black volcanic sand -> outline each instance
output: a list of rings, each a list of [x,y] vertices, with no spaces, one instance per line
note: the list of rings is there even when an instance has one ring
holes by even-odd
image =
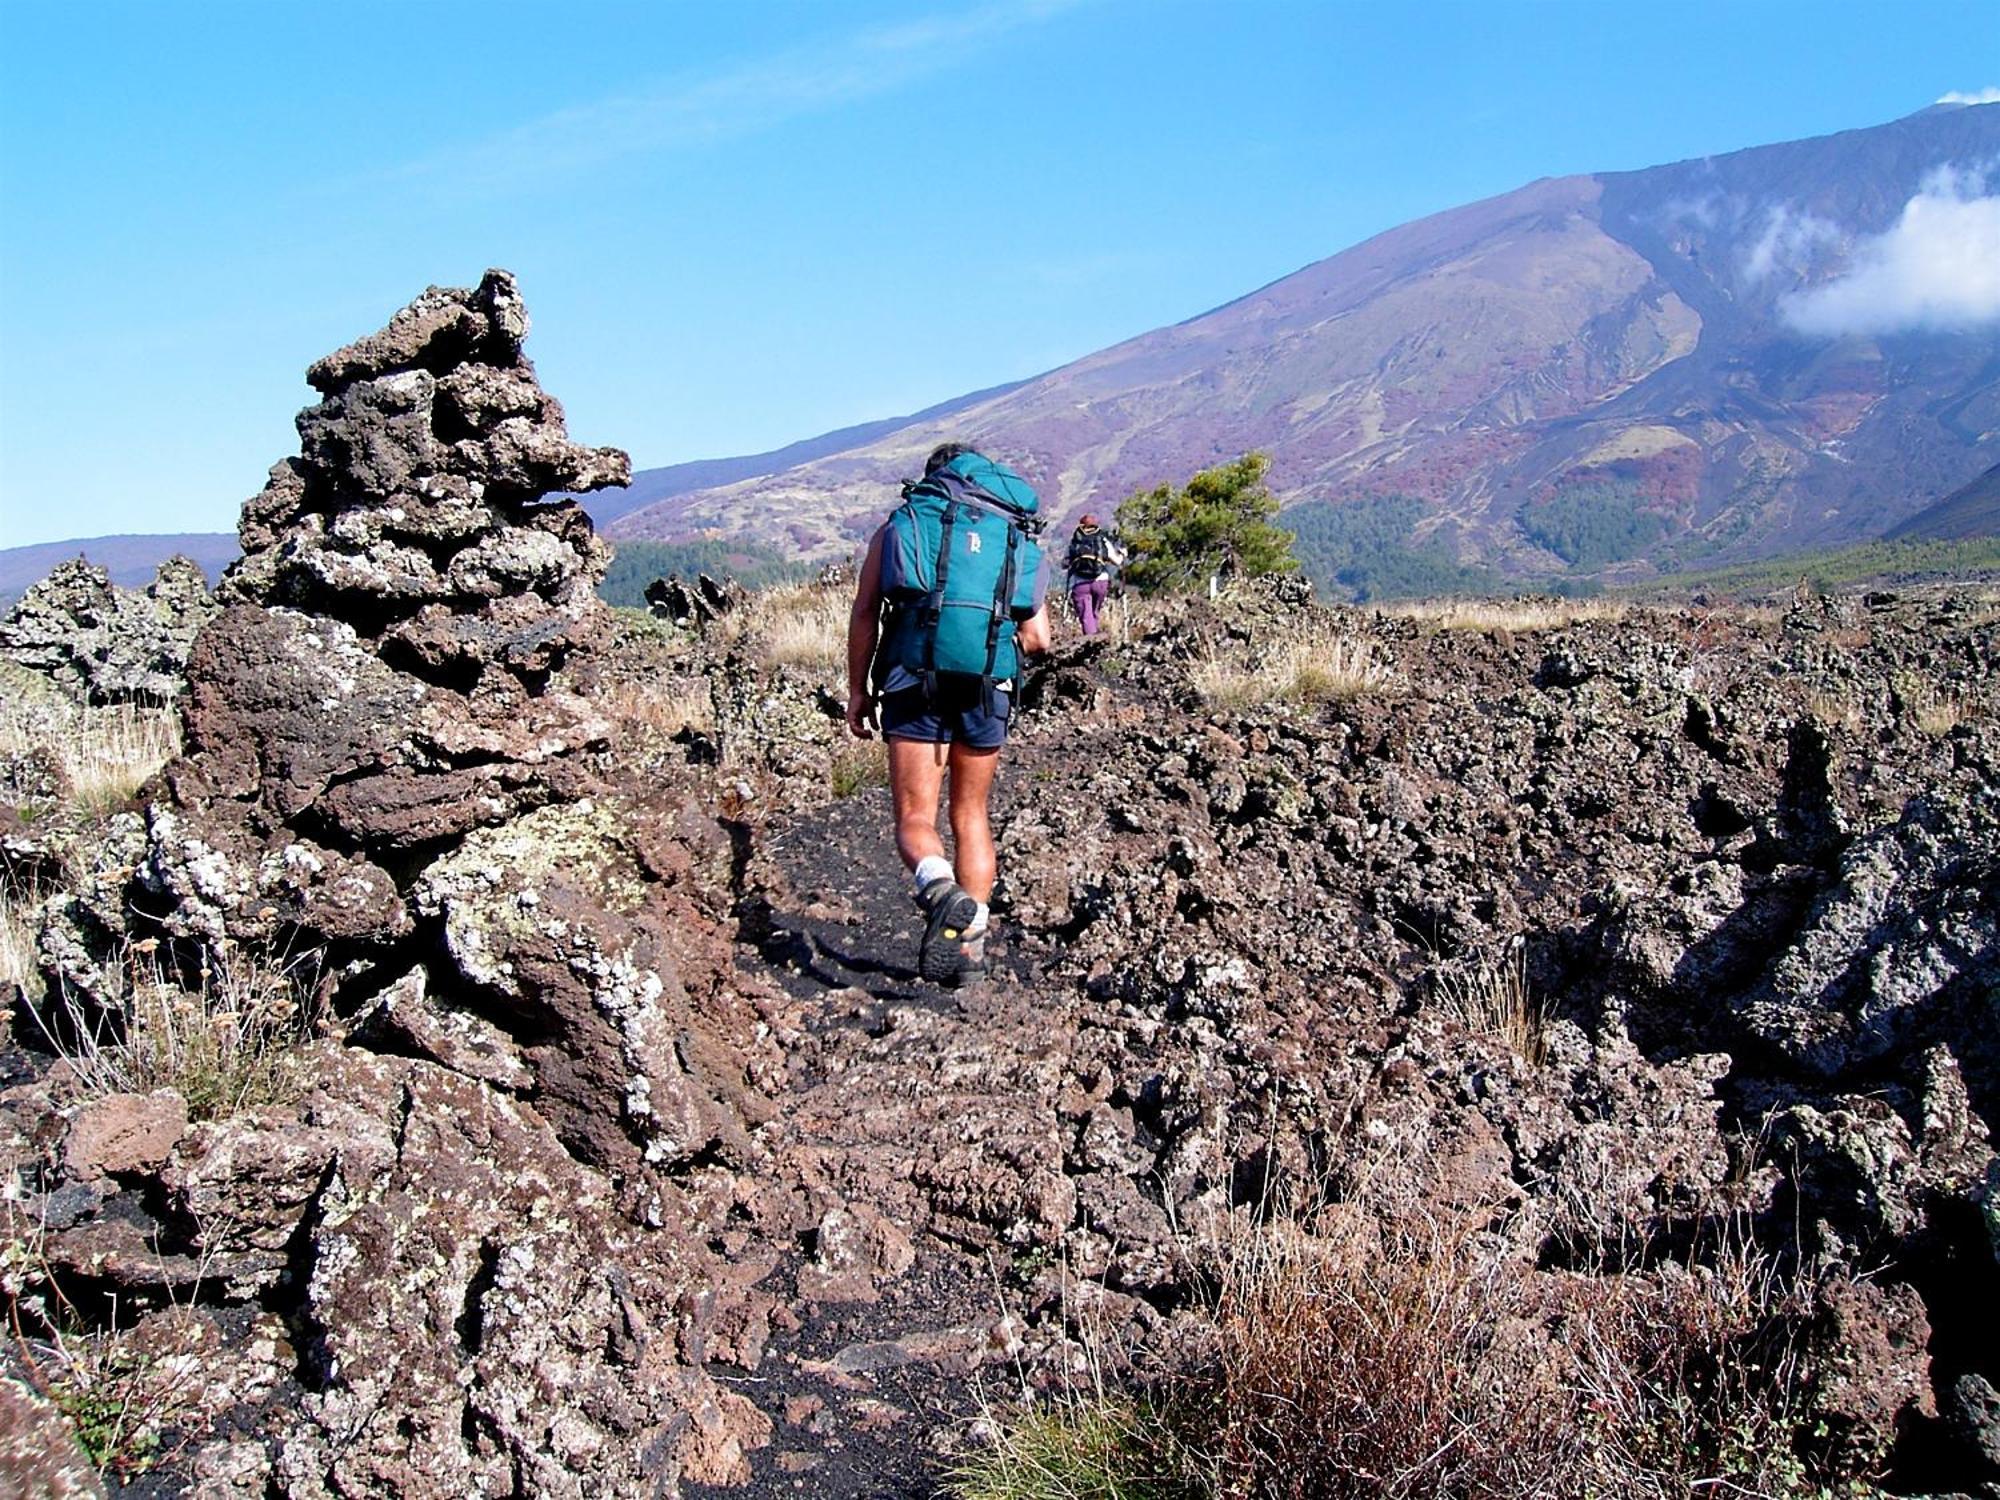
[[[914,1334],[993,1322],[1018,1306],[1022,1289],[986,1257],[926,1254],[873,1305],[844,1305],[809,1313],[799,1330],[774,1338],[762,1366],[734,1386],[771,1415],[777,1432],[770,1448],[753,1456],[756,1478],[736,1490],[687,1485],[686,1493],[718,1499],[808,1495],[833,1500],[919,1500],[937,1494],[947,1459],[937,1439],[978,1414],[980,1387],[997,1403],[1022,1381],[1004,1360],[988,1366],[972,1381],[919,1360],[835,1375],[817,1369],[847,1353],[852,1363],[898,1358],[892,1346]],[[878,1038],[895,1025],[899,1010],[921,1010],[976,1027],[989,1017],[995,991],[1018,991],[1038,975],[1039,946],[1015,933],[999,936],[1005,915],[997,914],[989,977],[957,992],[927,984],[915,972],[923,921],[895,847],[887,789],[873,788],[788,820],[762,841],[793,895],[782,907],[763,906],[745,927],[761,934],[738,948],[741,963],[774,977],[787,992],[808,1003],[811,1028],[838,1048],[840,1038]],[[1038,756],[1015,745],[1001,774],[1009,782],[1020,779]],[[803,1421],[786,1421],[801,1400],[815,1404]],[[806,1073],[795,1080],[803,1085],[823,1081]]]

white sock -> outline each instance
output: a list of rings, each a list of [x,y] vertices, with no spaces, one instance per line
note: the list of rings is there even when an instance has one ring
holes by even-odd
[[[966,930],[966,936],[974,936],[983,935],[987,929],[989,920],[989,908],[987,903],[982,902],[977,905],[977,912],[974,920]]]
[[[940,879],[955,882],[955,873],[950,863],[940,855],[922,857],[913,873],[913,884],[915,892],[919,894],[928,886]]]

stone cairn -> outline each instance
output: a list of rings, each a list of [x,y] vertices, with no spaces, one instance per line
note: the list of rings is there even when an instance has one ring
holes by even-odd
[[[521,349],[528,321],[512,277],[494,271],[473,292],[431,288],[383,329],[315,363],[307,377],[325,398],[297,419],[303,446],[243,508],[242,555],[216,591],[223,610],[197,642],[188,664],[187,755],[168,770],[143,866],[160,920],[178,938],[307,946],[393,942],[410,931],[406,885],[384,868],[546,803],[583,796],[589,759],[608,729],[558,672],[585,657],[604,627],[594,589],[606,556],[580,506],[544,496],[623,482],[630,473],[625,454],[571,444],[559,404],[541,390]]]
[[[757,1019],[731,977],[729,932],[701,895],[700,860],[728,841],[689,812],[615,786],[607,725],[586,698],[609,616],[593,592],[608,555],[571,494],[628,481],[625,453],[576,445],[521,349],[529,322],[513,277],[491,270],[474,290],[430,288],[377,332],[317,362],[307,377],[324,398],[298,417],[301,448],[243,508],[242,551],[188,660],[187,751],[111,829],[95,873],[49,906],[40,945],[52,993],[116,1016],[134,952],[191,983],[250,960],[317,974],[303,1096],[294,1103],[174,1126],[145,1163],[71,1163],[79,1192],[108,1169],[146,1175],[163,1212],[142,1253],[116,1262],[127,1296],[199,1280],[199,1299],[280,1307],[292,1328],[304,1396],[273,1439],[209,1457],[289,1496],[672,1493],[676,1479],[741,1479],[763,1419],[690,1365],[714,1319],[761,1345],[758,1278],[716,1263],[684,1182],[694,1163],[744,1165],[768,1107],[750,1085]],[[106,1225],[85,1206],[49,1247],[52,1264],[103,1277]],[[718,1215],[741,1200],[709,1191]]]

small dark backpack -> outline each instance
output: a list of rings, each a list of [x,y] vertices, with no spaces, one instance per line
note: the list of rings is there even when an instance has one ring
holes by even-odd
[[[1080,531],[1073,535],[1067,556],[1066,569],[1072,577],[1085,581],[1095,580],[1105,572],[1108,562],[1106,534],[1100,529],[1089,533]]]
[[[1020,474],[977,453],[963,453],[922,480],[905,486],[903,503],[889,516],[881,557],[881,584],[891,612],[876,670],[899,664],[934,689],[939,678],[977,680],[987,692],[1019,674],[1016,624],[1034,615],[1042,552],[1035,539],[1041,528],[1036,493]]]

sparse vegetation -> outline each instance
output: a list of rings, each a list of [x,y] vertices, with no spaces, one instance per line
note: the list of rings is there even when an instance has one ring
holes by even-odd
[[[1130,555],[1123,574],[1129,585],[1143,592],[1180,592],[1202,589],[1228,558],[1237,574],[1247,577],[1297,571],[1299,565],[1292,553],[1293,534],[1272,524],[1280,505],[1263,483],[1270,457],[1253,451],[1232,462],[1198,472],[1180,489],[1165,484],[1130,496],[1117,509],[1117,530]]]
[[[713,730],[713,704],[703,679],[674,675],[622,681],[607,689],[603,699],[606,710],[616,718],[642,727],[670,740],[688,731],[705,732]]]
[[[1387,607],[1384,612],[1394,617],[1418,619],[1439,629],[1521,633],[1540,630],[1565,628],[1584,621],[1619,620],[1629,613],[1629,606],[1616,600],[1548,598],[1488,599],[1453,599],[1404,602]]]
[[[1859,734],[1865,725],[1865,716],[1860,705],[1851,697],[1837,691],[1821,689],[1810,692],[1807,697],[1808,711],[1821,723],[1830,728],[1838,728],[1849,734]]]
[[[191,1119],[215,1119],[290,1097],[300,1080],[296,1046],[313,1032],[312,984],[317,977],[317,953],[274,964],[234,947],[211,959],[205,948],[196,973],[184,982],[161,962],[158,940],[146,939],[127,950],[123,991],[118,1012],[107,1015],[73,994],[62,991],[48,1032],[80,1089],[91,1094],[143,1093],[168,1087],[182,1093]]]
[[[200,1408],[203,1324],[180,1307],[157,1315],[140,1329],[91,1326],[64,1294],[44,1255],[46,1224],[23,1204],[17,1181],[0,1185],[0,1301],[22,1367],[32,1383],[66,1416],[86,1457],[102,1471],[125,1478],[144,1473],[174,1454]]]
[[[1913,581],[1938,578],[1963,578],[2000,569],[2000,537],[1955,542],[1869,542],[1850,547],[1797,553],[1731,566],[1673,572],[1655,581],[1623,591],[1640,597],[1696,591],[1751,597],[1791,591],[1803,577],[1817,593],[1873,581]]]
[[[729,628],[751,643],[765,662],[772,665],[795,665],[817,670],[844,670],[846,658],[846,632],[852,601],[851,590],[796,584],[770,588],[758,594],[751,605],[728,619]]]
[[[1975,710],[1965,695],[1913,674],[1899,674],[1892,683],[1896,695],[1920,732],[1933,737],[1941,737],[1950,733]]]
[[[181,730],[178,712],[166,705],[117,704],[98,707],[31,701],[24,696],[9,695],[0,701],[0,756],[44,755],[61,780],[66,801],[81,813],[99,814],[117,807],[181,750]]]
[[[837,741],[830,754],[829,769],[829,786],[834,797],[843,799],[877,787],[887,786],[889,781],[887,757],[879,742],[862,742],[848,738]]]
[[[1758,1257],[1719,1248],[1699,1262],[1614,1277],[1546,1272],[1492,1252],[1473,1213],[1454,1223],[1423,1207],[1416,1196],[1387,1218],[1378,1204],[1330,1203],[1308,1214],[1239,1220],[1212,1253],[1213,1300],[1156,1402],[1098,1393],[1067,1397],[1011,1419],[991,1448],[962,1463],[953,1480],[960,1500],[1054,1500],[1058,1497],[1285,1497],[1289,1500],[1522,1499],[1547,1495],[1667,1497],[1711,1492],[1791,1500],[1870,1495],[1864,1476],[1834,1473],[1810,1452],[1813,1417],[1800,1394],[1793,1348],[1804,1309]]]
[[[1172,1430],[1151,1407],[1133,1398],[1096,1393],[1039,1404],[1002,1419],[988,1414],[995,1426],[991,1446],[958,1462],[947,1481],[956,1500],[1193,1500],[1211,1492],[1186,1473],[1188,1456],[1175,1451]]]
[[[1193,664],[1189,679],[1203,702],[1211,708],[1236,711],[1276,701],[1309,706],[1388,689],[1393,679],[1387,667],[1376,659],[1371,642],[1344,633],[1319,618],[1273,643],[1256,662],[1246,666],[1215,650]]]
[[[0,876],[0,989],[17,984],[30,993],[35,993],[35,941],[31,925],[32,907],[23,901],[12,880]]]
[[[1547,1059],[1544,1010],[1528,984],[1524,952],[1517,948],[1508,957],[1485,957],[1465,965],[1441,970],[1435,979],[1435,996],[1442,1010],[1470,1032],[1502,1039],[1530,1068],[1540,1068]]]

